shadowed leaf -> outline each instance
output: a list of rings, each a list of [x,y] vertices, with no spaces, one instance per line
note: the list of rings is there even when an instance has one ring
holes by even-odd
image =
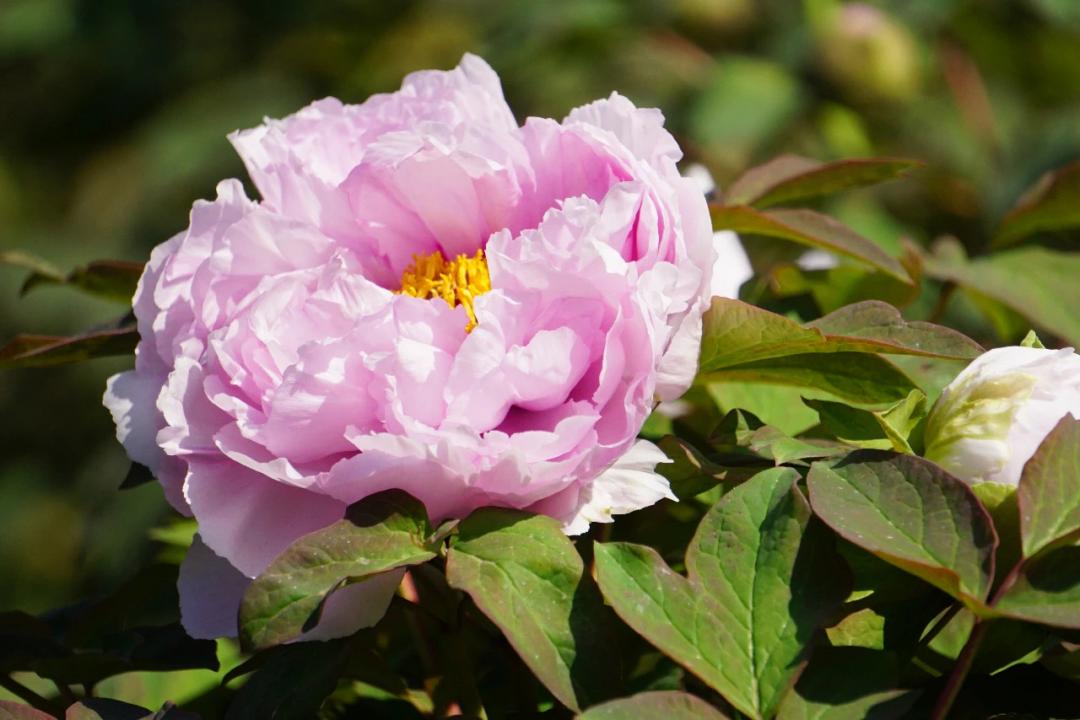
[[[995,605],[994,610],[1009,617],[1064,628],[1080,629],[1080,547],[1068,546],[1049,551],[1027,564],[1014,584],[1009,588]]]
[[[1046,174],[1020,200],[1003,220],[992,242],[994,248],[1011,245],[1039,232],[1080,227],[1080,162],[1075,162],[1064,167]]]
[[[139,339],[137,330],[133,326],[90,332],[72,337],[31,335],[18,335],[0,349],[0,368],[31,367],[42,367],[79,362],[100,357],[133,354]]]
[[[778,720],[888,720],[904,717],[919,696],[919,692],[897,688],[900,665],[891,653],[856,647],[825,647],[816,651],[810,665],[797,684],[794,692],[788,695],[778,714]]]

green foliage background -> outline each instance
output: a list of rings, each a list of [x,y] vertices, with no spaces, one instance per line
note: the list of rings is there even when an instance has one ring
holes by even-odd
[[[466,50],[483,55],[501,74],[510,104],[518,114],[560,116],[576,105],[618,90],[639,104],[661,106],[689,158],[707,164],[722,185],[750,165],[786,151],[821,159],[876,155],[922,158],[928,166],[901,182],[828,201],[823,207],[896,255],[901,236],[925,245],[941,234],[955,235],[972,256],[986,251],[999,220],[1041,173],[1080,158],[1080,4],[1072,0],[898,0],[870,3],[886,13],[872,22],[849,15],[847,25],[829,22],[832,0],[394,0],[331,0],[302,3],[285,0],[1,0],[0,22],[0,250],[28,249],[67,269],[104,256],[144,262],[152,247],[184,227],[192,200],[210,196],[218,179],[244,174],[224,135],[330,94],[355,103],[375,92],[393,90],[408,70],[452,66]],[[131,361],[109,359],[51,369],[6,370],[0,377],[0,609],[42,610],[110,589],[157,551],[147,534],[167,513],[156,485],[116,493],[128,465],[100,399],[106,377]],[[18,300],[25,271],[0,266],[0,341],[20,332],[70,333],[113,318],[119,307],[60,288],[43,287]],[[928,292],[904,314],[914,320],[934,314],[988,346],[1018,341],[1029,325],[999,306],[981,314],[969,295],[955,294],[940,308]],[[1080,250],[1076,235],[1060,234],[1043,243],[1061,250]],[[749,249],[760,264],[770,248],[764,244]]]

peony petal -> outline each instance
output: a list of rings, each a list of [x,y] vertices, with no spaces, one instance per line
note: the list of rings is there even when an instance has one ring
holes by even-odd
[[[182,491],[184,471],[182,462],[166,455],[157,444],[156,436],[164,421],[156,406],[157,397],[161,390],[164,378],[151,374],[128,371],[109,377],[103,400],[104,404],[111,414],[116,427],[116,437],[123,445],[130,459],[147,467],[161,483],[166,498],[173,507],[188,516],[190,512]]]
[[[376,625],[384,616],[406,570],[401,568],[381,573],[358,583],[353,583],[332,593],[324,604],[319,621],[316,626],[299,637],[298,641],[327,640],[352,635],[360,629]]]
[[[753,276],[753,271],[748,257],[737,235],[730,231],[721,231],[714,234],[713,243],[715,250],[715,262],[712,269],[712,277],[710,291],[712,297],[737,298],[741,285]]]
[[[243,575],[226,560],[212,552],[197,533],[181,565],[178,582],[181,622],[189,635],[197,639],[213,639],[221,637],[236,637],[238,633],[237,619],[242,597],[251,580]]]
[[[302,535],[329,525],[343,516],[346,505],[326,496],[277,482],[228,460],[196,460],[189,461],[189,472],[184,485],[184,493],[198,522],[203,540],[213,551],[227,560],[245,575],[253,577],[259,574],[271,560]]]
[[[624,514],[650,506],[663,499],[677,500],[665,478],[655,472],[656,464],[671,462],[660,449],[647,440],[639,440],[610,467],[595,478],[591,483],[564,491],[565,495],[554,497],[536,504],[533,509],[538,512],[551,514],[564,522],[564,531],[571,535],[582,534],[592,522],[611,523],[614,515]]]

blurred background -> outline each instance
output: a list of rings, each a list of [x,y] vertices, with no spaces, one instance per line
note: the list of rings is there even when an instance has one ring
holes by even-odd
[[[152,247],[184,228],[192,201],[211,196],[218,179],[243,174],[225,133],[286,114],[325,94],[357,103],[372,93],[393,90],[411,69],[452,67],[467,50],[484,56],[502,76],[508,98],[517,115],[563,116],[571,107],[618,90],[639,104],[661,107],[689,158],[707,165],[722,185],[747,166],[786,151],[823,159],[880,154],[921,158],[928,166],[903,181],[829,202],[826,209],[894,252],[904,236],[924,245],[940,234],[954,234],[973,255],[984,250],[994,224],[1042,173],[1080,157],[1080,0],[899,0],[848,4],[827,0],[324,0],[0,0],[0,251],[25,248],[66,269],[101,257],[145,261]],[[0,371],[0,609],[43,610],[112,588],[155,552],[147,533],[169,517],[156,484],[118,493],[128,465],[100,399],[107,376],[130,365],[130,360],[99,360],[70,367]],[[71,333],[117,318],[126,308],[58,287],[41,287],[19,299],[25,269],[0,266],[0,343],[20,332]],[[1017,340],[1009,323],[991,323],[957,305],[952,321],[987,344]],[[916,303],[910,314],[930,312]]]

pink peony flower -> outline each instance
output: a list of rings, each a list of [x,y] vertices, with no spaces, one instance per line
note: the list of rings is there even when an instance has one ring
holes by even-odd
[[[221,182],[216,200],[194,204],[189,228],[154,250],[133,300],[141,338],[134,370],[111,377],[105,397],[129,456],[153,470],[173,506],[198,520],[200,534],[181,572],[184,625],[200,638],[232,634],[242,588],[296,538],[339,519],[347,505],[383,489],[401,488],[424,501],[433,520],[460,516],[487,504],[553,515],[572,533],[671,496],[666,481],[652,471],[664,454],[635,437],[656,401],[678,397],[696,374],[703,310],[712,294],[715,254],[708,210],[700,190],[675,169],[681,153],[656,109],[639,109],[618,94],[572,111],[563,122],[532,117],[519,127],[504,100],[497,75],[483,60],[467,55],[455,70],[412,73],[399,91],[353,106],[325,98],[290,116],[230,136],[263,199],[250,201],[237,179]],[[338,625],[329,611],[316,634],[342,634],[379,619],[396,582],[392,577],[375,596],[356,590]],[[740,250],[726,242],[739,273],[746,264]]]

